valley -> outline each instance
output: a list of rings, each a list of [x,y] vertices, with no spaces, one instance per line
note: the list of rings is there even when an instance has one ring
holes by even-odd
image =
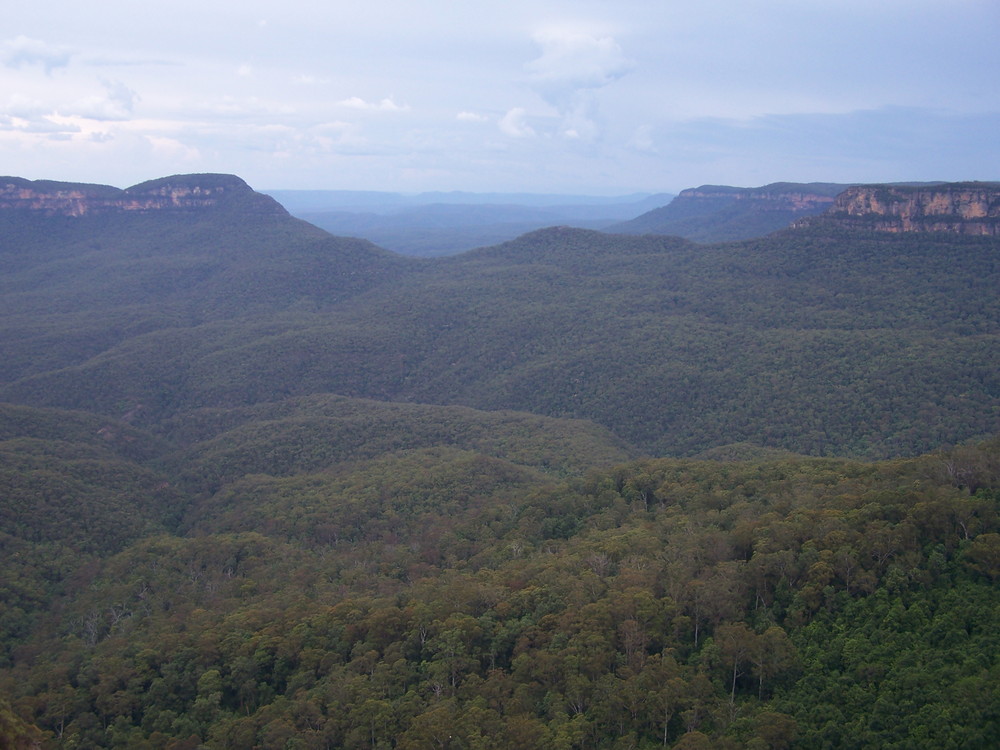
[[[0,178],[0,736],[13,748],[640,748],[991,747],[1000,735],[1000,669],[995,624],[1000,604],[1000,247],[992,230],[997,184],[779,187],[690,191],[627,227],[543,226],[505,241],[456,252],[399,254],[368,240],[331,235],[230,175],[180,175],[126,189]],[[684,224],[709,244],[665,232]]]

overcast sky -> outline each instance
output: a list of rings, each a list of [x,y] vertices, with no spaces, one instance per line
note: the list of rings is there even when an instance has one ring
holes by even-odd
[[[0,174],[125,186],[175,173],[224,172],[240,175],[257,189],[471,190],[616,194],[637,191],[670,192],[707,183],[753,186],[779,181],[1000,180],[1000,0],[331,0],[168,0],[39,1],[5,3],[0,28]]]

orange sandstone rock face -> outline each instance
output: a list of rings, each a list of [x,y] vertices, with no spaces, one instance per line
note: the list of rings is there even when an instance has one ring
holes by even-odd
[[[929,186],[857,186],[849,188],[839,195],[833,205],[823,217],[845,227],[890,232],[945,232],[971,235],[1000,236],[1000,183],[952,183]]]

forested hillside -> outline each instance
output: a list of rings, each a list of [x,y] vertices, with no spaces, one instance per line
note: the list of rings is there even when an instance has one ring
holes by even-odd
[[[116,469],[114,445],[85,449],[83,440],[59,442],[66,465],[36,474],[32,496],[49,495],[46,510],[5,521],[5,581],[19,583],[4,590],[6,661],[0,684],[19,716],[49,734],[51,747],[219,748],[430,747],[991,747],[1000,732],[1000,665],[997,660],[1000,452],[996,443],[891,464],[796,458],[736,463],[650,459],[561,481],[508,457],[426,441],[421,447],[291,469],[280,459],[207,475],[195,468],[175,487],[144,483],[141,469]],[[46,516],[63,517],[80,503],[85,508],[71,520],[91,533],[60,534],[47,526]],[[576,449],[541,422],[532,431],[555,456]],[[64,484],[83,475],[92,488],[116,502],[104,508]],[[43,454],[44,442],[6,441],[7,455]],[[149,525],[131,537],[122,525],[129,517]]]
[[[0,331],[6,355],[0,373],[0,398],[17,403],[94,411],[159,429],[163,420],[193,408],[240,406],[321,392],[388,400],[516,410],[595,421],[652,454],[690,455],[727,443],[748,442],[812,455],[903,456],[994,433],[1000,414],[1000,265],[995,238],[866,234],[825,227],[792,230],[744,243],[699,246],[674,238],[622,236],[562,228],[542,230],[503,245],[436,260],[404,259],[361,241],[337,239],[290,217],[220,209],[190,216],[172,214],[76,218],[5,213]]]
[[[34,202],[0,212],[0,747],[187,749],[411,748],[993,748],[1000,740],[1000,345],[1000,248],[995,237],[861,232],[822,222],[745,242],[700,246],[678,238],[611,235],[562,227],[453,257],[417,261],[297,221],[235,178],[212,176],[186,176],[123,191],[57,186],[66,211],[45,203],[47,184],[29,183]],[[170,202],[169,210],[135,207],[136,194]]]

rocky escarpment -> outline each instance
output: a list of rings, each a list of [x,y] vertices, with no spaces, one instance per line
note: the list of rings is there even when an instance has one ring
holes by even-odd
[[[667,205],[644,214],[630,221],[609,227],[606,231],[629,234],[663,234],[678,235],[699,242],[712,242],[745,239],[761,236],[785,227],[799,218],[821,213],[833,205],[834,199],[848,185],[825,183],[774,183],[763,187],[749,188],[709,185],[683,190]]]
[[[915,185],[866,185],[850,187],[840,194],[827,212],[813,220],[804,220],[795,224],[800,225],[820,223],[837,225],[845,228],[894,233],[909,232],[940,232],[984,236],[1000,236],[1000,183],[967,182]]]
[[[256,213],[287,213],[278,203],[269,197],[255,192],[241,179],[232,175],[212,174],[178,175],[145,182],[123,190],[110,186],[47,181],[32,181],[15,177],[0,177],[0,210],[20,210],[52,216],[81,216],[119,212],[126,213],[143,213],[169,211],[195,211],[214,208],[238,206],[251,209]]]

